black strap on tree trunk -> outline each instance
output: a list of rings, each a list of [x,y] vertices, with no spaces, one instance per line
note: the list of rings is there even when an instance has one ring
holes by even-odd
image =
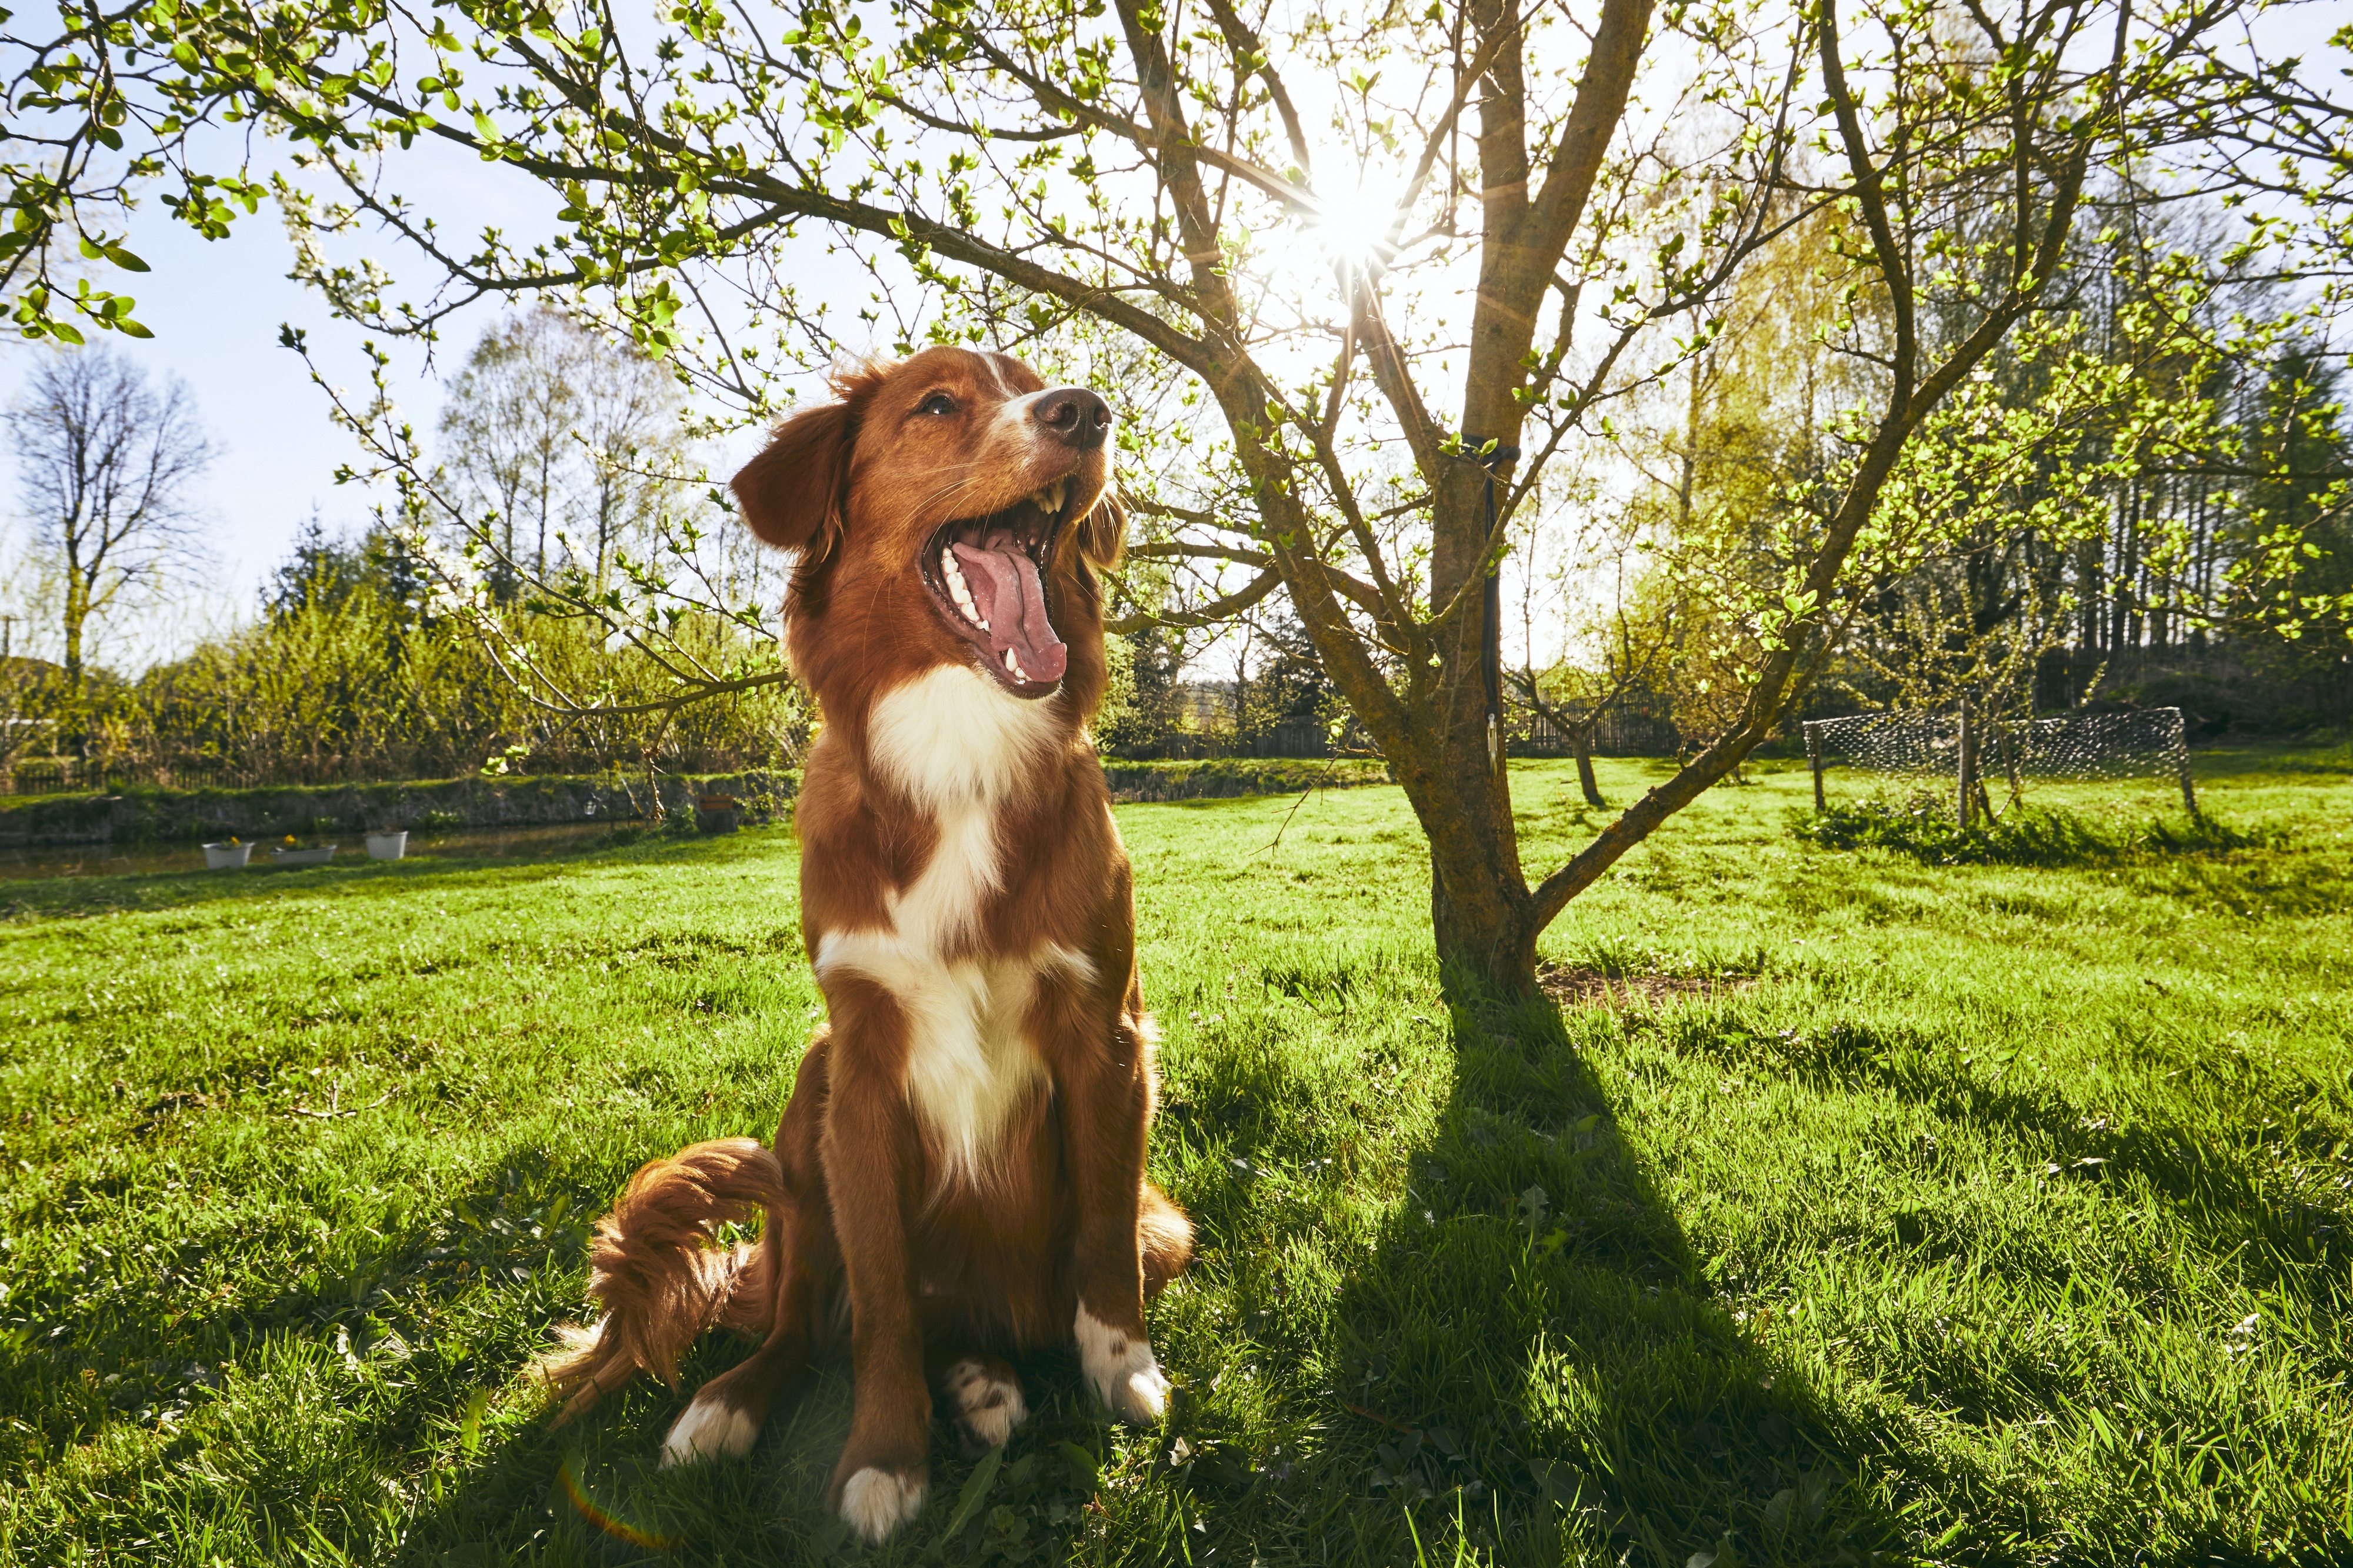
[[[1487,721],[1486,729],[1491,771],[1502,765],[1501,723],[1503,716],[1502,663],[1500,647],[1501,598],[1500,594],[1500,558],[1485,564],[1482,650],[1482,673]],[[1497,444],[1485,451],[1486,438],[1466,435],[1461,441],[1464,450],[1482,467],[1485,476],[1486,539],[1493,538],[1498,516],[1495,484],[1498,469],[1510,468],[1521,455],[1519,447]]]

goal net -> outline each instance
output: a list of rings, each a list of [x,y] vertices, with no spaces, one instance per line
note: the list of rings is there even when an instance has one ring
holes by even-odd
[[[1973,782],[1990,787],[2033,779],[2116,780],[2144,776],[2179,782],[2187,807],[2194,813],[2183,717],[2175,707],[2113,712],[2080,712],[2034,720],[1968,721],[1958,710],[1887,712],[1805,722],[1802,727],[1820,806],[1824,772],[1839,767],[1886,775],[1921,786],[1941,784],[1965,795],[1964,767]]]

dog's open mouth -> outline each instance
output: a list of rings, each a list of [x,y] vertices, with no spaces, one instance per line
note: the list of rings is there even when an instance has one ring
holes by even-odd
[[[986,516],[950,522],[931,536],[921,563],[923,579],[957,630],[983,649],[991,672],[1017,691],[1035,694],[1059,681],[1067,668],[1068,650],[1050,620],[1044,575],[1074,479],[1058,479],[1007,508]]]

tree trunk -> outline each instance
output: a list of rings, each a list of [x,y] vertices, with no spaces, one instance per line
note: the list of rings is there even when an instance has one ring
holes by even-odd
[[[1587,724],[1572,731],[1573,752],[1582,797],[1588,805],[1598,808],[1606,806],[1606,802],[1599,790],[1592,762],[1591,739],[1591,726]]]
[[[89,597],[77,575],[68,582],[63,612],[63,639],[62,664],[69,694],[79,697],[83,684],[84,658],[84,630],[89,610]]]
[[[1529,920],[1526,897],[1507,900],[1451,898],[1447,877],[1434,865],[1439,858],[1434,848],[1431,903],[1434,942],[1442,972],[1449,988],[1464,980],[1504,995],[1525,995],[1535,991],[1535,930]]]
[[[1492,724],[1485,666],[1488,618],[1493,607],[1480,581],[1494,568],[1486,559],[1488,479],[1473,461],[1449,463],[1438,506],[1431,562],[1432,600],[1440,605],[1465,593],[1464,611],[1442,643],[1441,668],[1433,673],[1430,714],[1440,727],[1434,761],[1459,814],[1461,843],[1451,855],[1433,839],[1433,930],[1441,963],[1515,994],[1534,988],[1533,937],[1523,937],[1520,910],[1527,896],[1520,862],[1499,722]]]

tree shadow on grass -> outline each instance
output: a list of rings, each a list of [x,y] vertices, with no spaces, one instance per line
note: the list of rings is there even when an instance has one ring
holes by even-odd
[[[2006,1133],[2049,1182],[2147,1186],[2212,1259],[2237,1258],[2233,1269],[2251,1289],[2280,1290],[2333,1316],[2353,1294],[2353,1216],[2337,1188],[2304,1189],[2278,1181],[2276,1168],[2306,1161],[2318,1167],[2353,1134],[2337,1091],[2300,1077],[2284,1077],[2246,1057],[2188,1045],[2177,1054],[2164,1049],[2155,1030],[2116,1041],[2121,1056],[2179,1080],[2206,1079],[2212,1096],[2232,1105],[2242,1137],[2217,1137],[2215,1131],[2144,1114],[2115,1125],[2046,1081],[2010,1078],[2004,1057],[1978,1060],[1910,1033],[1843,1021],[1810,1032],[1768,1033],[1709,1026],[1672,1030],[1679,1056],[1715,1058],[1742,1071],[1762,1070],[1817,1084],[1875,1089],[1957,1127],[1991,1127]],[[1898,1242],[1936,1254],[1957,1242],[1939,1236],[1934,1216],[1899,1216]],[[2267,1142],[2278,1146],[2269,1162],[2250,1150]],[[2071,1266],[2054,1262],[2050,1277],[2063,1281]]]
[[[1864,1435],[1845,1429],[1799,1370],[1749,1340],[1709,1290],[1703,1269],[1576,1045],[1591,1015],[1569,1025],[1551,1004],[1496,1005],[1457,986],[1452,1016],[1456,1073],[1438,1135],[1411,1160],[1409,1195],[1342,1289],[1335,1315],[1338,1420],[1316,1466],[1318,1489],[1350,1499],[1333,1522],[1354,1531],[1358,1560],[1446,1560],[1463,1548],[1509,1563],[1561,1562],[1586,1553],[1672,1568],[1713,1552],[1725,1562],[1824,1563],[1865,1561],[1899,1535],[1858,1484]]]

